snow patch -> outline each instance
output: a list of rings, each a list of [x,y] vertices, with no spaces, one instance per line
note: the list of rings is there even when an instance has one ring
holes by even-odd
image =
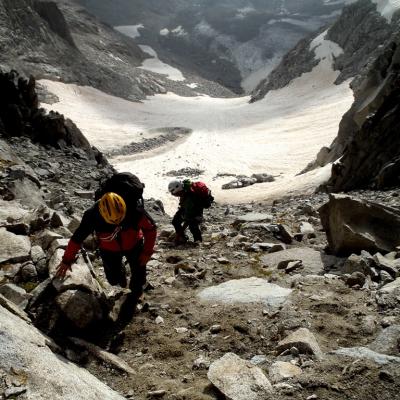
[[[196,83],[189,83],[191,84],[187,84],[185,85],[192,89],[194,89],[198,87],[198,84]]]
[[[169,29],[165,28],[164,28],[162,29],[161,29],[159,33],[160,33],[161,36],[168,36],[170,32]]]
[[[138,24],[136,25],[116,26],[114,28],[123,34],[129,37],[133,38],[137,38],[141,36],[139,29],[144,28],[144,25],[142,24]]]
[[[176,36],[183,36],[187,35],[187,32],[182,28],[183,27],[179,25],[174,29],[170,31]]]
[[[144,60],[143,64],[138,68],[140,68],[160,74],[167,75],[168,79],[175,81],[182,81],[186,80],[181,71],[169,65],[162,62],[158,57],[156,52],[150,46],[144,45],[139,45],[143,52],[144,52],[151,56],[152,58]]]
[[[325,31],[322,33],[311,42],[310,47],[310,51],[314,51],[316,59],[321,61],[325,60],[332,65],[333,59],[343,53],[343,49],[339,45],[334,42],[325,39],[326,35],[327,35],[327,31]]]
[[[400,0],[370,0],[377,5],[377,10],[390,24],[393,15],[396,11],[400,9]]]

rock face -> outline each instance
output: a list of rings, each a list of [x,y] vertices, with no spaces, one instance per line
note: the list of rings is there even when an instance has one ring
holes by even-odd
[[[68,146],[72,146],[83,150],[90,159],[102,161],[100,152],[92,147],[82,133],[71,120],[65,119],[63,115],[55,112],[47,113],[38,107],[38,97],[36,91],[36,82],[34,77],[30,76],[29,81],[13,70],[7,73],[0,72],[0,122],[3,127],[2,137],[12,137],[27,136],[36,142],[58,148],[64,148]],[[22,174],[38,185],[38,179],[34,174],[32,170],[25,167],[23,171],[13,171],[14,177],[20,178]]]
[[[250,76],[242,85],[247,90],[252,90],[257,82],[264,77],[265,70],[270,70],[278,63],[280,58],[301,39],[309,33],[334,20],[336,14],[343,6],[345,2],[340,0],[331,4],[320,0],[305,0],[297,2],[230,0],[190,2],[179,0],[165,0],[161,3],[156,0],[140,1],[119,0],[114,2],[103,0],[78,0],[88,9],[113,26],[123,25],[128,32],[127,25],[142,25],[135,41],[149,45],[157,51],[161,58],[204,78],[219,82],[236,92],[241,92],[241,80]]]
[[[327,31],[326,39],[335,42],[343,49],[343,53],[335,58],[334,69],[340,71],[336,83],[340,83],[348,79],[365,73],[367,64],[378,56],[382,51],[381,45],[385,44],[389,39],[391,35],[397,28],[395,16],[389,24],[377,11],[377,6],[370,0],[360,0],[343,8],[342,14],[332,26]],[[281,62],[265,80],[261,81],[252,94],[252,102],[262,99],[270,90],[275,90],[285,86],[294,79],[311,70],[318,62],[314,57],[314,52],[310,50],[310,43],[321,31],[301,41],[288,53],[284,56]],[[359,78],[353,83],[353,87],[358,87]]]
[[[400,34],[397,34],[387,46],[382,54],[371,67],[367,76],[362,82],[356,94],[355,102],[349,112],[343,117],[337,137],[331,147],[331,151],[328,162],[344,156],[332,166],[332,175],[326,186],[328,191],[346,191],[359,188],[371,187],[382,189],[400,184],[400,139],[398,133],[400,126],[400,91],[399,87],[400,75],[398,66],[400,62]]]
[[[271,72],[269,76],[260,82],[251,95],[251,102],[255,102],[264,98],[269,91],[279,89],[287,86],[290,82],[304,73],[309,72],[317,65],[319,61],[315,59],[315,55],[313,51],[310,51],[310,44],[315,36],[314,32],[312,35],[299,41],[296,46],[285,55],[279,65]]]
[[[135,100],[142,99],[148,94],[160,93],[166,91],[153,74],[136,68],[147,57],[136,44],[106,25],[102,24],[73,2],[61,0],[53,1],[25,0],[0,0],[0,23],[2,30],[0,37],[0,46],[3,50],[0,55],[0,67],[17,69],[23,73],[41,77],[49,77],[69,82],[76,82],[82,85],[90,85],[111,94]]]
[[[341,16],[332,26],[328,31],[326,38],[336,43],[343,49],[343,53],[336,58],[334,67],[341,72],[335,83],[341,83],[350,78],[365,74],[369,63],[373,60],[377,58],[382,51],[381,45],[385,43],[396,28],[396,21],[394,20],[389,24],[384,17],[377,12],[377,5],[372,0],[362,0],[349,5],[343,9]],[[358,77],[352,86],[357,86]]]
[[[397,209],[366,201],[362,201],[350,196],[335,194],[329,196],[329,202],[320,208],[321,221],[326,232],[330,248],[335,254],[349,254],[355,252],[365,250],[369,251],[373,253],[380,252],[389,252],[394,250],[400,243],[400,214]],[[386,229],[389,225],[391,229]]]
[[[19,381],[16,377],[12,378],[12,371],[21,371],[23,375],[21,385],[25,386],[27,398],[34,399],[54,399],[95,400],[99,399],[112,400],[123,400],[124,398],[101,382],[84,369],[78,367],[61,356],[55,354],[50,350],[51,340],[42,334],[35,328],[29,325],[0,306],[0,369],[10,374],[8,379]]]

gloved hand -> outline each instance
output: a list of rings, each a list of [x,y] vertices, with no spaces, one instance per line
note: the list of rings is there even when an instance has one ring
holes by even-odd
[[[69,270],[72,271],[71,264],[62,261],[61,262],[58,266],[54,277],[61,278],[65,277],[67,271]]]

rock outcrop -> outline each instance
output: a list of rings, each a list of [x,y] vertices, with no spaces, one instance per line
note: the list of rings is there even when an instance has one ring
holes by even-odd
[[[25,136],[36,142],[58,148],[74,147],[81,150],[92,160],[102,162],[104,161],[99,151],[92,147],[82,133],[73,122],[57,112],[52,112],[48,113],[38,106],[38,97],[36,91],[36,82],[34,77],[30,76],[29,80],[19,75],[16,71],[4,72],[0,71],[0,125],[4,128],[0,136],[7,137],[14,137]]]
[[[336,254],[348,254],[365,250],[372,252],[380,251],[385,253],[393,251],[396,247],[400,245],[400,213],[398,209],[371,202],[363,201],[346,195],[332,194],[329,199],[329,202],[320,208],[321,221],[327,234],[330,250]]]
[[[2,377],[7,376],[8,387],[5,391],[5,398],[16,398],[11,396],[25,393],[25,398],[36,399],[43,398],[54,399],[95,400],[99,399],[112,400],[121,400],[125,398],[107,386],[84,369],[77,366],[58,354],[54,354],[52,350],[58,347],[52,340],[45,336],[36,329],[0,306],[0,369]]]
[[[333,143],[326,163],[341,157],[332,167],[332,175],[326,186],[327,191],[347,191],[358,188],[371,187],[381,189],[398,185],[400,181],[400,139],[398,134],[400,127],[400,36],[399,32],[389,43],[380,57],[376,59],[367,76],[362,82],[356,94],[356,100],[349,112],[343,118],[340,127],[338,136]]]
[[[333,69],[341,71],[336,81],[337,85],[350,78],[356,78],[352,84],[352,89],[357,90],[360,81],[367,71],[369,66],[382,52],[382,45],[386,44],[393,33],[397,30],[398,22],[398,16],[394,16],[389,24],[377,10],[377,6],[372,0],[360,0],[343,8],[341,16],[337,20],[327,31],[325,39],[336,43],[343,49],[343,53],[334,59]],[[283,88],[296,78],[309,71],[319,62],[310,48],[311,42],[322,30],[299,42],[282,60],[280,64],[275,68],[265,80],[261,81],[252,94],[251,102],[260,100],[271,90]]]
[[[66,0],[52,1],[30,0],[0,0],[0,24],[2,28],[0,35],[0,46],[2,50],[0,57],[0,69],[15,69],[27,75],[32,75],[38,78],[48,78],[92,86],[111,94],[134,100],[143,99],[147,95],[166,91],[161,82],[161,77],[137,68],[147,57],[136,44],[106,25],[101,23],[72,1]]]

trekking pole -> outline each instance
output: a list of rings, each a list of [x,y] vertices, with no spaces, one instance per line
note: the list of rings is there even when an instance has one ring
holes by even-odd
[[[85,248],[82,245],[81,250],[81,252],[84,260],[87,265],[92,276],[97,280],[99,280],[98,279],[93,266],[91,262],[88,254]]]

